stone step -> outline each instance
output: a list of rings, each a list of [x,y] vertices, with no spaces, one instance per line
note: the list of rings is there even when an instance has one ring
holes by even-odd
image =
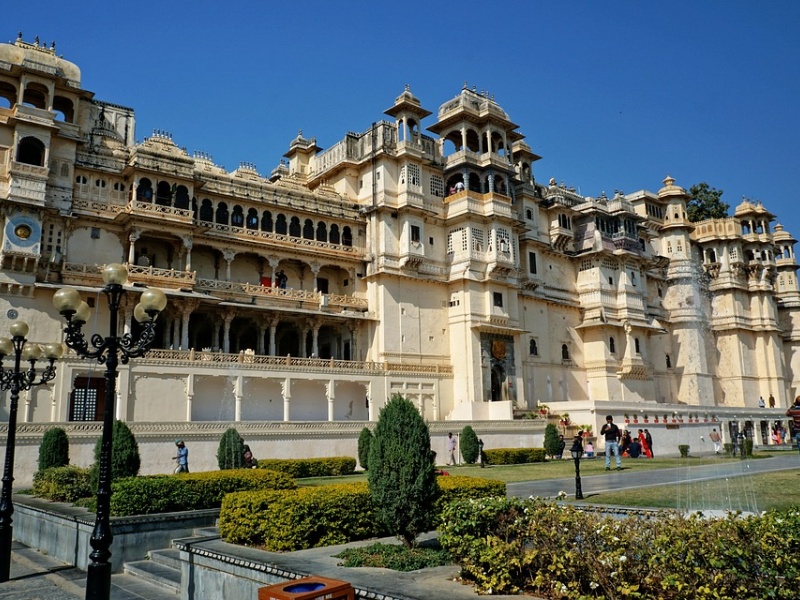
[[[175,569],[180,571],[181,567],[180,554],[179,550],[172,548],[166,548],[168,549],[155,550],[148,553],[149,560],[154,563]]]
[[[169,566],[150,560],[142,560],[124,563],[124,573],[140,578],[142,580],[160,587],[166,591],[169,591],[176,595],[180,594],[181,584],[181,573],[180,569]]]
[[[111,598],[116,599],[135,599],[133,598],[152,600],[174,600],[180,597],[180,591],[148,580],[139,576],[125,573],[112,574],[111,585]]]

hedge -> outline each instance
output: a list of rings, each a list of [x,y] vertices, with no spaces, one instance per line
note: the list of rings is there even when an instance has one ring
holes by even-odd
[[[484,451],[488,464],[498,465],[505,464],[519,464],[541,462],[545,462],[545,449],[541,448],[498,448]]]
[[[294,480],[288,475],[267,470],[255,469],[230,470],[170,475],[143,476],[123,479],[112,483],[111,514],[117,516],[147,514],[216,508],[220,506],[225,495],[234,492],[249,490],[287,490],[296,488]]]
[[[225,495],[220,513],[219,528],[221,536],[228,542],[261,547],[273,551],[292,551],[320,546],[339,544],[374,537],[388,535],[377,523],[367,482],[357,482],[349,484],[335,484],[280,491],[239,492]],[[434,508],[436,521],[447,502],[461,498],[481,498],[494,495],[506,496],[504,482],[464,476],[438,477],[441,495]]]
[[[258,467],[287,474],[295,478],[349,475],[355,472],[356,464],[355,458],[349,457],[327,457],[325,458],[295,459],[258,459]]]
[[[800,509],[746,517],[732,512],[723,518],[709,518],[698,513],[688,516],[665,510],[647,518],[634,516],[620,519],[536,499],[521,500],[514,498],[451,502],[444,510],[439,540],[461,566],[463,578],[474,581],[477,593],[514,594],[522,592],[546,599],[633,598],[732,600],[747,598],[795,598],[800,580]]]
[[[33,481],[33,493],[37,496],[43,497],[53,501],[64,502],[74,502],[82,498],[89,497],[93,494],[90,476],[90,469],[73,466],[65,466],[61,467],[52,467],[36,472]]]

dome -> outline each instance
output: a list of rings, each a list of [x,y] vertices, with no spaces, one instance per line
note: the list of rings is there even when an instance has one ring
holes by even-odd
[[[81,79],[81,73],[78,66],[56,55],[54,41],[49,48],[45,45],[39,45],[38,37],[33,44],[22,41],[19,36],[14,44],[0,44],[0,60],[15,65],[22,66],[26,60],[40,66],[32,68],[69,80],[76,87],[80,87]]]

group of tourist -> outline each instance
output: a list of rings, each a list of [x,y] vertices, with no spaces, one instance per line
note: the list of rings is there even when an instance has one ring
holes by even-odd
[[[653,459],[653,442],[652,437],[648,429],[639,429],[638,434],[635,438],[626,430],[621,430],[613,421],[613,415],[608,415],[605,423],[601,429],[599,434],[605,438],[606,471],[611,469],[611,456],[615,457],[617,470],[622,470],[621,457],[638,458],[642,456]]]

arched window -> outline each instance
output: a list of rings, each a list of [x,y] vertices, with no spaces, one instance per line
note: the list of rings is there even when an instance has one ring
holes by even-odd
[[[189,199],[188,188],[187,190],[186,186],[181,185],[177,187],[175,197],[175,207],[182,209],[188,209],[190,200]]]
[[[54,96],[53,109],[57,114],[56,119],[71,123],[74,122],[74,107],[73,103],[70,99],[60,96]]]
[[[213,207],[212,203],[210,199],[207,198],[202,200],[200,210],[200,221],[209,222],[213,222]]]
[[[243,208],[239,205],[234,205],[231,217],[231,225],[237,227],[243,227],[244,223],[244,219]]]
[[[11,108],[16,104],[18,95],[15,87],[9,83],[5,82],[0,82],[0,108]]]
[[[350,227],[345,226],[342,233],[342,244],[345,246],[352,246],[352,235]]]
[[[570,360],[570,353],[567,344],[562,344],[561,350],[562,360]]]
[[[147,202],[151,202],[153,194],[152,189],[152,185],[151,181],[147,178],[142,178],[139,182],[137,188],[137,192],[136,196],[137,200]]]
[[[340,244],[340,237],[339,228],[337,224],[332,224],[330,228],[330,235],[329,239],[330,243],[335,244]]]
[[[31,83],[26,88],[23,95],[23,104],[44,110],[47,108],[47,88],[41,84],[35,83]]]
[[[219,224],[223,224],[227,225],[229,221],[229,214],[227,204],[223,202],[221,202],[217,205],[215,222]]]
[[[257,210],[253,208],[249,208],[247,215],[246,224],[247,229],[253,230],[258,229],[259,222]]]
[[[610,353],[614,354],[616,351],[615,345],[615,341],[614,337],[610,337],[609,340],[609,349]]]
[[[156,199],[156,204],[163,206],[171,206],[172,198],[172,189],[169,183],[165,181],[160,181],[157,186]]]
[[[317,223],[316,236],[316,240],[322,242],[328,242],[327,232],[327,228],[326,223],[321,221]]]
[[[29,136],[21,139],[18,144],[16,158],[16,162],[37,166],[44,166],[45,154],[45,146],[43,142],[34,137]]]
[[[292,217],[290,221],[289,228],[289,235],[295,237],[300,237],[301,233],[301,228],[300,221],[298,217]]]
[[[279,234],[287,234],[287,225],[286,216],[280,212],[277,216],[275,227],[275,232]]]
[[[314,225],[312,219],[306,219],[304,222],[302,234],[304,239],[314,239]]]
[[[538,348],[537,341],[534,339],[530,339],[529,344],[529,354],[532,356],[538,356]]]
[[[270,211],[264,211],[262,215],[261,224],[261,231],[272,232],[273,230],[273,221],[272,216]]]

